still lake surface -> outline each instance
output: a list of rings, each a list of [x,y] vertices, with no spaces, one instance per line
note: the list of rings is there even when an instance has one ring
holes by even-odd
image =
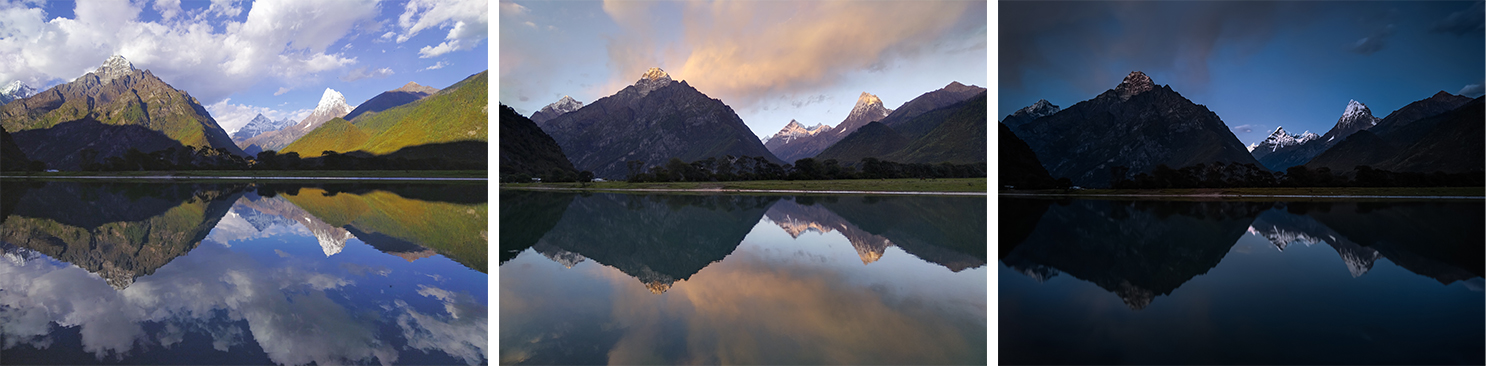
[[[1000,363],[1018,364],[1482,364],[1486,353],[1486,300],[1482,291],[1486,205],[1479,201],[1285,202],[1195,202],[1084,200],[1064,201],[1000,198],[999,330]]]
[[[500,191],[500,364],[985,364],[986,358],[987,265],[986,261],[986,197],[678,195],[580,194],[518,191]]]
[[[488,363],[487,192],[484,184],[202,184],[95,182],[36,182],[0,180],[0,315],[0,361],[18,364],[467,364]]]

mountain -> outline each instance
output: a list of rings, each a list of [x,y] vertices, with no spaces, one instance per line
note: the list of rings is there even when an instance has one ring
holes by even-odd
[[[541,123],[556,117],[579,109],[583,107],[583,103],[573,99],[569,96],[564,96],[562,99],[546,106],[536,113],[533,114],[529,119],[536,123]]]
[[[0,128],[0,171],[20,171],[25,170],[29,167],[30,161],[22,150],[16,143],[10,133],[2,128]]]
[[[1407,121],[1403,118],[1378,123],[1379,131],[1359,131],[1309,161],[1304,167],[1314,170],[1324,167],[1336,172],[1349,172],[1360,166],[1396,172],[1416,172],[1427,173],[1439,171],[1446,173],[1478,172],[1486,168],[1486,160],[1481,152],[1486,150],[1486,132],[1482,123],[1486,118],[1481,97],[1452,110],[1422,119]],[[1447,97],[1433,102],[1426,100],[1413,103],[1422,105],[1407,112],[1412,115],[1422,114],[1428,105],[1450,104]]]
[[[1128,167],[1130,174],[1148,172],[1160,165],[1177,168],[1203,163],[1223,162],[1233,164],[1258,163],[1255,159],[1214,112],[1183,97],[1168,86],[1158,86],[1142,72],[1134,71],[1117,86],[1091,99],[1077,103],[1055,114],[1040,118],[1013,130],[1035,153],[1052,177],[1069,177],[1075,185],[1087,187],[1109,187],[1111,180],[1110,169],[1119,166]]]
[[[147,70],[139,70],[123,57],[115,55],[97,69],[69,82],[0,107],[0,126],[11,132],[26,155],[55,169],[78,169],[82,159],[80,152],[86,149],[96,152],[95,161],[123,154],[131,148],[146,152],[189,146],[222,149],[237,155],[245,155],[197,100],[184,91],[173,88]]]
[[[784,163],[767,149],[729,106],[700,92],[684,81],[674,81],[662,70],[653,67],[634,84],[579,109],[537,124],[555,140],[577,169],[591,171],[600,178],[621,179],[628,175],[627,161],[644,161],[646,167],[662,165],[673,158],[688,162],[714,157],[762,156],[771,162]]]
[[[1320,136],[1308,131],[1298,135],[1288,134],[1280,125],[1273,133],[1264,140],[1249,146],[1252,155],[1263,163],[1264,157],[1280,149],[1298,145],[1318,139]]]
[[[342,118],[350,121],[364,114],[379,112],[395,107],[407,104],[438,92],[438,89],[418,84],[414,82],[410,82],[399,88],[384,92],[362,103]]]
[[[903,104],[881,120],[883,124],[893,128],[911,139],[923,136],[943,122],[944,118],[920,118],[924,115],[937,110],[944,113],[946,107],[974,98],[988,90],[972,85],[965,85],[955,81],[942,88],[921,95]],[[984,132],[978,136],[987,136]]]
[[[12,101],[22,99],[34,95],[37,91],[19,80],[16,80],[0,88],[0,105],[6,104]]]
[[[1006,125],[1009,128],[1015,128],[1030,122],[1038,118],[1054,114],[1061,110],[1059,107],[1050,103],[1043,98],[1032,105],[1019,110],[1004,118],[1001,123]]]
[[[1351,100],[1333,128],[1323,135],[1316,137],[1299,136],[1293,139],[1298,140],[1304,137],[1304,141],[1292,141],[1289,145],[1279,146],[1287,138],[1274,135],[1282,133],[1277,130],[1270,138],[1276,138],[1275,147],[1266,152],[1262,150],[1263,146],[1256,146],[1253,153],[1254,157],[1267,168],[1276,171],[1284,171],[1290,167],[1304,164],[1356,132],[1372,128],[1380,123],[1380,119],[1373,116],[1369,108],[1362,103]]]
[[[893,120],[891,116],[880,122],[869,123],[831,146],[816,156],[816,160],[834,159],[843,164],[855,164],[868,157],[903,163],[935,163],[948,162],[962,164],[985,162],[987,135],[986,92],[982,91],[971,98],[919,113],[910,118]],[[911,106],[906,105],[891,114],[898,115]],[[943,100],[939,98],[926,99],[922,96],[914,100]],[[896,121],[896,126],[887,125]]]
[[[264,133],[281,129],[294,123],[289,119],[275,121],[259,113],[247,124],[231,135],[234,142],[241,142]]]
[[[241,142],[243,146],[257,146],[259,150],[283,150],[289,145],[332,119],[343,117],[349,114],[353,108],[347,104],[343,95],[335,90],[327,88],[315,110],[297,124],[274,131],[264,133]],[[314,156],[319,155],[318,150]]]
[[[999,151],[998,158],[999,164],[997,172],[1001,186],[1025,189],[1052,188],[1055,184],[1055,179],[1050,176],[1042,165],[1037,159],[1036,155],[1027,144],[1015,135],[1005,123],[1000,123],[998,133],[999,143],[998,147]]]
[[[545,175],[554,169],[577,173],[574,167],[554,140],[544,132],[532,121],[522,116],[510,107],[502,104],[500,114],[499,168],[501,175],[514,174]]]
[[[375,113],[365,114],[356,118],[354,122],[339,118],[331,119],[282,149],[281,153],[295,152],[304,157],[318,157],[325,151],[347,152],[360,151],[372,154],[389,154],[405,148],[461,142],[488,142],[487,103],[488,71],[482,71],[422,99]],[[484,160],[484,156],[468,156],[463,152],[446,151],[446,155],[441,155],[441,149],[419,153],[425,156],[462,160]]]
[[[848,117],[834,127],[818,124],[814,127],[798,127],[805,132],[795,130],[788,124],[778,133],[765,140],[765,147],[781,159],[791,163],[799,159],[813,157],[868,123],[881,120],[893,111],[884,107],[883,102],[876,96],[863,91]],[[792,119],[791,123],[798,124]],[[788,138],[779,139],[788,135]]]

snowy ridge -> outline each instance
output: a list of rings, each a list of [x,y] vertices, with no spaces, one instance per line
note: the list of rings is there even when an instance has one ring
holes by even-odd
[[[1020,113],[1030,117],[1030,119],[1034,119],[1054,114],[1060,111],[1059,107],[1050,103],[1044,99],[1041,99],[1034,104],[1019,110],[1015,113]]]
[[[885,109],[881,100],[876,96],[869,93],[863,92],[859,97],[858,101],[854,107],[848,118],[852,116],[868,115],[870,113],[875,112],[876,109]],[[883,114],[885,117],[886,113]]]
[[[1293,135],[1289,134],[1280,126],[1268,137],[1264,140],[1258,143],[1249,146],[1249,151],[1253,151],[1260,148],[1265,148],[1272,152],[1280,148],[1302,144],[1319,138],[1321,136],[1307,131],[1298,135]]]
[[[650,68],[635,84],[642,96],[648,95],[648,93],[652,91],[668,85],[673,82],[669,75],[659,68]]]
[[[807,127],[792,119],[788,124],[777,133],[763,140],[765,143],[778,139],[786,144],[801,137],[812,136],[824,132],[832,130],[832,127],[821,123],[813,126]]]
[[[1350,100],[1343,114],[1338,120],[1337,127],[1344,127],[1355,126],[1359,124],[1364,124],[1364,128],[1376,125],[1381,119],[1373,116],[1369,108],[1364,104],[1354,100]]]
[[[339,109],[345,109],[345,113],[340,113],[340,117],[349,113],[351,109],[344,97],[340,92],[327,88],[313,113],[318,114],[327,114],[335,112]]]
[[[541,109],[541,112],[552,113],[553,118],[579,109],[583,107],[583,103],[565,95],[562,99],[546,106]]]
[[[34,95],[38,91],[19,80],[16,80],[0,88],[0,105],[8,103],[11,101],[22,99]]]
[[[131,74],[135,69],[130,62],[120,55],[114,55],[105,61],[103,65],[96,69],[94,73],[100,78],[100,83],[107,84],[113,80]]]

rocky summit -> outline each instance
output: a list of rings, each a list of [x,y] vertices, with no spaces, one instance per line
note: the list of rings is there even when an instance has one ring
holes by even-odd
[[[539,111],[533,114],[530,119],[534,122],[539,124],[563,114],[578,110],[584,106],[583,103],[565,95],[562,99],[546,106]]]
[[[298,123],[276,131],[269,132],[241,142],[240,145],[245,147],[256,146],[262,150],[280,150],[317,128],[322,124],[332,119],[346,116],[354,110],[347,104],[343,95],[337,91],[327,88],[314,111]]]
[[[1158,86],[1142,72],[1136,71],[1127,76],[1119,85],[1090,100],[1079,102],[1055,114],[1040,118],[1014,129],[1015,135],[1024,139],[1053,178],[1068,177],[1077,185],[1087,187],[1108,187],[1111,183],[1111,170],[1116,167],[1126,167],[1130,175],[1150,172],[1160,164],[1176,169],[1201,163],[1259,164],[1216,114],[1205,107],[1194,103],[1165,85]]]
[[[793,162],[799,159],[813,157],[868,123],[881,120],[893,111],[886,108],[879,97],[866,92],[862,92],[848,116],[834,127],[817,125],[815,132],[804,135],[796,133],[791,137],[783,139],[778,139],[783,135],[777,134],[766,141],[765,146],[773,153],[781,159],[787,162]],[[788,124],[781,133],[791,129]]]
[[[659,68],[648,71],[634,84],[578,110],[564,114],[539,124],[557,143],[578,170],[592,171],[597,178],[622,179],[628,176],[627,161],[642,161],[645,167],[662,165],[674,158],[687,162],[712,158],[762,156],[774,163],[783,163],[766,149],[760,141],[729,106],[700,92],[684,81],[674,81]]]
[[[1268,139],[1256,146],[1252,153],[1255,158],[1267,168],[1276,171],[1284,171],[1291,167],[1305,164],[1312,159],[1356,132],[1369,129],[1377,125],[1381,120],[1373,116],[1369,108],[1364,104],[1355,100],[1350,100],[1342,115],[1328,132],[1320,136],[1308,136],[1302,135],[1291,137],[1271,135],[1273,142]]]
[[[186,92],[172,87],[149,71],[137,69],[125,58],[116,55],[106,60],[100,67],[73,80],[0,107],[0,125],[13,134],[26,155],[56,169],[78,169],[85,159],[99,162],[109,157],[121,155],[131,149],[149,152],[175,147],[183,149],[187,147],[221,149],[232,154],[244,154],[198,101]]]

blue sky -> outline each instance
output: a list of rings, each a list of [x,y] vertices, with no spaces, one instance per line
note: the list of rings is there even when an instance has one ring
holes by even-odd
[[[1478,97],[1486,74],[1486,48],[1482,27],[1483,9],[1481,1],[1455,2],[1002,2],[999,7],[998,119],[1044,98],[1064,109],[1116,86],[1129,71],[1144,71],[1158,84],[1168,85],[1187,98],[1216,112],[1245,145],[1260,141],[1279,125],[1295,135],[1309,130],[1322,135],[1334,125],[1351,99],[1364,103],[1379,119],[1403,106],[1441,91]]]
[[[528,116],[567,95],[588,104],[633,84],[650,67],[660,67],[676,80],[683,80],[710,97],[724,101],[760,137],[772,135],[793,119],[808,125],[835,125],[844,120],[863,91],[879,96],[888,108],[894,108],[921,94],[944,87],[953,81],[987,87],[987,3],[972,1],[821,1],[799,2],[761,1],[670,2],[666,1],[623,2],[503,1],[499,2],[500,71],[499,101]]]
[[[138,68],[150,70],[165,82],[196,97],[228,132],[235,131],[259,113],[275,119],[289,118],[298,121],[314,109],[327,87],[339,91],[353,107],[386,90],[396,89],[410,81],[440,89],[471,75],[488,69],[489,4],[484,0],[398,1],[358,0],[226,0],[204,1],[179,0],[18,1],[0,0],[0,85],[17,79],[39,89],[67,82],[95,68],[111,55],[120,53]]]

